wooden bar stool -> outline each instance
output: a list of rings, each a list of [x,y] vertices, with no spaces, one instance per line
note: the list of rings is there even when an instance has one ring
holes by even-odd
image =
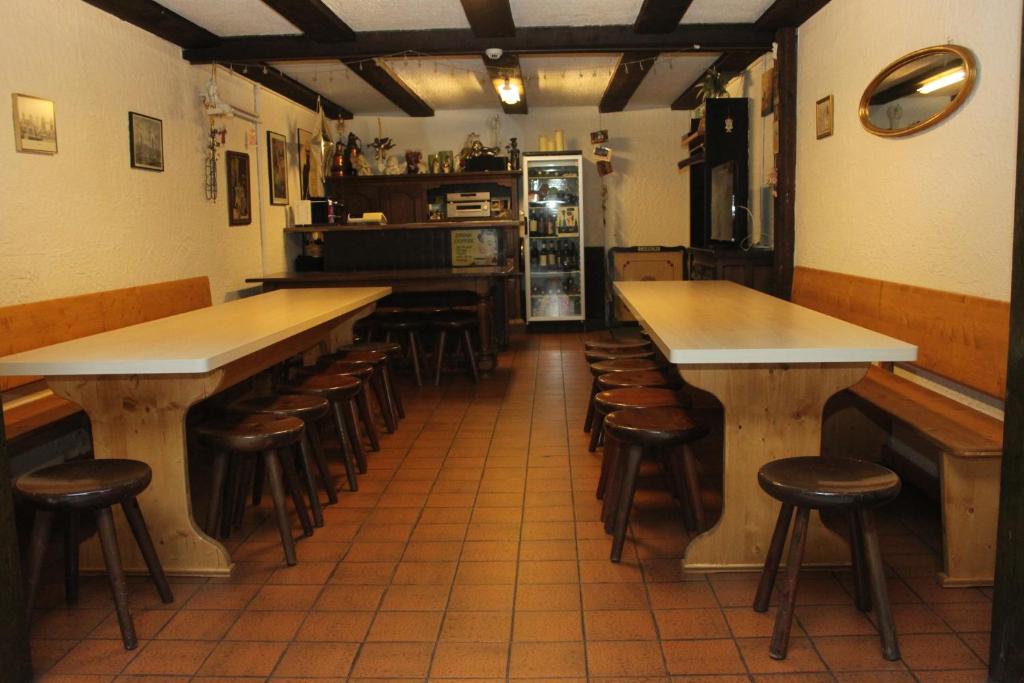
[[[653,359],[656,355],[653,349],[633,349],[635,350],[621,351],[587,350],[583,353],[588,363],[593,363],[606,360],[627,359]]]
[[[378,326],[385,334],[385,341],[392,342],[394,336],[404,340],[407,346],[407,352],[411,359],[415,380],[418,387],[422,387],[421,360],[421,350],[418,335],[427,325],[423,315],[410,313],[396,313],[387,316],[383,316],[379,319]]]
[[[476,353],[473,347],[471,332],[476,330],[479,334],[479,320],[476,314],[462,311],[451,311],[439,315],[431,316],[430,325],[437,333],[435,344],[435,369],[434,386],[439,385],[447,336],[450,334],[458,339],[457,351],[460,347],[464,351],[469,369],[474,383],[479,383],[479,373],[477,365]]]
[[[310,502],[314,526],[322,527],[324,523],[322,508],[317,491],[315,471],[319,473],[320,481],[330,504],[337,503],[337,495],[318,433],[318,424],[330,414],[330,405],[327,400],[317,396],[297,394],[282,394],[278,395],[246,397],[228,406],[230,412],[238,414],[263,414],[281,417],[295,417],[303,420],[305,427],[299,442],[302,468],[302,475]],[[237,497],[236,518],[244,509],[245,495],[240,493]],[[249,476],[240,479],[239,484],[244,486]]]
[[[310,536],[313,531],[298,484],[298,480],[292,458],[279,456],[279,450],[299,444],[304,430],[304,421],[295,417],[281,417],[271,414],[251,414],[247,415],[225,415],[198,426],[196,431],[202,441],[215,450],[214,469],[210,504],[207,514],[207,532],[213,535],[219,523],[230,456],[262,459],[266,477],[270,487],[286,561],[289,566],[297,564],[285,498],[286,487],[291,497],[305,536]]]
[[[868,611],[874,603],[882,645],[882,656],[888,660],[898,660],[900,655],[894,623],[888,598],[887,587],[878,539],[871,510],[894,499],[902,488],[899,477],[889,469],[875,463],[847,458],[794,457],[770,461],[759,470],[758,481],[763,490],[782,504],[763,569],[753,607],[758,613],[767,611],[794,510],[796,514],[780,602],[773,630],[769,654],[774,659],[785,659],[796,601],[799,575],[806,543],[810,511],[827,509],[845,514],[848,520],[857,607],[862,611]]]
[[[82,512],[92,512],[95,517],[124,646],[129,650],[137,648],[137,639],[128,603],[128,590],[119,550],[111,509],[113,505],[120,504],[163,603],[172,603],[174,599],[137,501],[137,496],[148,487],[152,477],[151,467],[142,462],[123,459],[100,459],[96,460],[76,460],[41,468],[18,477],[14,483],[15,494],[36,508],[29,551],[27,609],[30,620],[55,513],[66,515],[65,542],[66,599],[72,604],[77,603],[78,581],[78,518]]]
[[[587,340],[584,345],[586,350],[591,351],[626,352],[640,350],[647,350],[651,348],[651,344],[649,340],[641,339],[635,339],[631,340]]]
[[[682,383],[664,373],[654,370],[629,370],[601,374],[595,378],[598,392],[629,387],[676,388]],[[604,416],[595,410],[588,449],[590,452],[594,452],[603,439],[603,433],[602,424]]]
[[[620,450],[617,459],[616,471],[611,474],[613,484],[605,494],[614,497],[609,502],[614,513],[612,529],[613,541],[610,556],[612,563],[620,561],[636,487],[636,482],[641,463],[645,456],[652,455],[656,449],[683,448],[682,455],[685,463],[683,472],[696,474],[695,458],[688,444],[706,434],[706,428],[694,422],[685,409],[674,407],[653,407],[640,409],[628,408],[609,413],[604,420],[604,428],[618,443]],[[688,484],[689,490],[698,492],[694,497],[699,502],[699,487],[696,481]]]
[[[366,456],[356,428],[356,409],[354,401],[361,388],[361,381],[355,377],[347,375],[313,374],[301,376],[297,382],[279,387],[280,392],[312,395],[326,399],[331,405],[343,463],[345,467],[350,491],[358,491],[356,472],[366,473]]]
[[[630,370],[658,370],[663,367],[656,360],[632,358],[628,359],[598,361],[590,364],[590,369],[593,377],[590,398],[584,424],[584,432],[590,432],[593,423],[594,413],[593,397],[598,392],[597,377],[608,372],[614,372]]]
[[[379,439],[373,413],[369,401],[368,392],[372,390],[374,370],[373,366],[369,363],[344,360],[339,361],[335,360],[325,359],[313,367],[300,369],[300,375],[329,374],[341,375],[354,377],[360,380],[360,387],[355,397],[355,401],[358,415],[370,444],[370,451],[380,451]],[[354,432],[353,436],[358,438],[358,432]]]
[[[389,354],[384,351],[368,349],[343,349],[322,358],[324,362],[337,360],[360,363],[366,363],[372,366],[374,371],[371,377],[371,385],[389,434],[396,431],[399,417],[389,365]],[[397,353],[401,351],[400,345],[381,341],[382,345],[397,347]]]
[[[358,351],[372,351],[384,353],[386,357],[386,361],[383,367],[383,381],[391,403],[393,403],[395,413],[399,419],[404,418],[405,414],[397,384],[393,381],[392,362],[402,357],[402,345],[396,342],[369,341],[356,343],[341,347],[334,355],[344,358],[349,352]]]

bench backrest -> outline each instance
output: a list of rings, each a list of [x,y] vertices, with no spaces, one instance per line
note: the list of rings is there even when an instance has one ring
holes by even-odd
[[[796,267],[794,273],[792,302],[917,345],[919,349],[916,365],[935,374],[994,397],[1004,398],[1009,334],[1009,303],[949,292],[801,267]]]
[[[204,276],[16,305],[0,308],[0,356],[20,352],[177,314],[211,305],[209,279]],[[0,377],[0,391],[5,391],[37,381],[38,377]]]

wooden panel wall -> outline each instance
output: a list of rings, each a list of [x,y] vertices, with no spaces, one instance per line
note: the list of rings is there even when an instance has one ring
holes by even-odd
[[[919,349],[917,365],[929,371],[997,398],[1005,397],[1009,325],[1009,303],[1000,301],[827,271],[799,267],[795,269],[792,298],[793,302],[917,345]]]

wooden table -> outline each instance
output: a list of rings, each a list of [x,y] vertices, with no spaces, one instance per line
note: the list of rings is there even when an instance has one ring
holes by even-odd
[[[472,291],[480,297],[477,309],[481,337],[480,368],[485,371],[495,368],[497,348],[508,344],[509,286],[518,275],[513,262],[497,266],[344,271],[288,272],[246,279],[252,283],[261,283],[266,291],[287,288],[331,287],[380,284],[388,284],[395,292],[434,291]]]
[[[687,571],[733,571],[757,569],[763,564],[779,505],[759,488],[756,477],[759,467],[776,458],[819,454],[823,408],[828,398],[862,379],[872,361],[914,361],[918,352],[915,346],[726,281],[666,281],[662,282],[615,282],[616,292],[687,383],[715,395],[724,407],[723,513],[715,527],[691,540],[682,563]],[[806,565],[831,566],[849,563],[849,549],[841,537],[824,527],[815,515],[807,548]]]
[[[281,361],[323,343],[333,346],[350,340],[353,322],[372,312],[376,301],[391,293],[387,286],[338,289],[286,290],[259,295],[0,358],[0,376],[44,376],[53,392],[82,406],[91,421],[94,453],[97,458],[127,457],[147,462],[153,468],[153,482],[139,499],[161,561],[168,574],[221,575],[231,573],[231,557],[223,545],[198,529],[193,518],[189,494],[185,418],[190,406]],[[118,514],[120,546],[126,571],[145,572],[145,565],[122,517]],[[98,543],[90,542],[82,547],[82,569],[99,570],[104,566]]]

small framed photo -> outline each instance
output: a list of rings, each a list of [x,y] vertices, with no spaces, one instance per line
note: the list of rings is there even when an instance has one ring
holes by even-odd
[[[51,154],[57,154],[57,139],[54,106],[53,101],[28,95],[12,93],[12,103],[16,150],[20,152]]]
[[[761,102],[760,111],[762,118],[774,113],[775,85],[775,68],[773,67],[763,72],[761,86]]]
[[[133,112],[129,112],[129,131],[131,167],[156,171],[164,171],[164,156],[162,132],[162,120]]]
[[[607,129],[601,129],[603,130],[594,131],[590,133],[590,140],[591,144],[598,145],[607,142],[609,138]]]
[[[829,95],[816,102],[815,120],[816,124],[816,136],[818,140],[833,135],[833,118],[834,114],[833,99],[833,95]]]
[[[268,130],[267,135],[269,180],[271,205],[285,205],[289,204],[287,174],[287,146],[285,136]]]
[[[613,173],[613,167],[611,161],[601,160],[596,163],[598,173],[600,177],[604,177]]]
[[[610,147],[604,146],[596,146],[593,151],[594,156],[602,159],[609,160],[612,158],[612,151]]]
[[[251,200],[250,169],[249,155],[245,153],[227,151],[225,155],[229,221],[229,226],[250,225],[252,221]]]

